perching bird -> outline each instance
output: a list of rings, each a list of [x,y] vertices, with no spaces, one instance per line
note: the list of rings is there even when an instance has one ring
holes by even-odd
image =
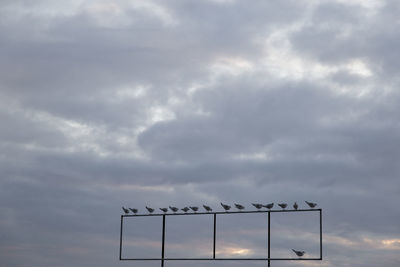
[[[314,208],[318,205],[316,203],[312,203],[312,202],[305,201],[308,205],[310,208]]]
[[[129,208],[129,210],[131,210],[135,215],[138,211],[138,209],[133,208]]]
[[[252,203],[253,206],[259,210],[263,207],[263,205],[258,203]]]
[[[178,211],[179,209],[177,207],[173,207],[169,206],[169,207],[174,213]]]
[[[208,206],[204,205],[203,204],[204,209],[208,212],[212,211],[212,208]]]
[[[304,255],[305,253],[305,251],[299,251],[292,249],[292,250],[296,255],[300,257]]]
[[[266,205],[263,205],[264,207],[270,210],[273,208],[274,204],[275,203],[270,203]]]
[[[242,210],[246,208],[242,205],[234,203],[235,207],[239,210],[241,211]]]
[[[198,207],[194,206],[191,206],[190,209],[191,209],[195,212],[199,211],[198,210]]]
[[[160,208],[160,210],[164,212],[164,213],[168,212],[168,208]]]
[[[153,213],[154,211],[154,209],[146,206],[146,210],[147,209],[149,213]]]
[[[187,207],[183,207],[185,208],[180,209],[186,213],[188,210],[189,212],[189,208]]]
[[[288,206],[287,205],[286,203],[281,203],[277,205],[279,206],[283,209],[284,209]]]
[[[296,201],[293,206],[293,207],[296,211],[298,209],[298,205]]]
[[[129,210],[123,207],[122,208],[125,214],[129,214]]]
[[[231,206],[221,203],[220,202],[221,205],[225,210],[226,211],[230,210]]]

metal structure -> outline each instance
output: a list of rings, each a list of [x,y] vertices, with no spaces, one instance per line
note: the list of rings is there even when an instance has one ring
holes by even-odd
[[[297,210],[268,210],[246,211],[218,212],[209,212],[187,213],[176,213],[154,214],[125,215],[121,215],[120,240],[119,259],[122,261],[161,261],[161,267],[163,267],[165,261],[183,261],[187,260],[202,261],[224,261],[228,260],[243,261],[264,261],[268,262],[268,266],[270,266],[271,261],[293,261],[322,260],[322,209],[299,209]],[[268,239],[267,258],[216,258],[216,229],[217,215],[242,214],[248,214],[250,213],[268,213]],[[270,245],[271,243],[271,213],[282,213],[295,212],[319,212],[319,231],[320,235],[319,240],[319,257],[315,258],[275,258],[271,257]],[[200,216],[202,215],[213,215],[214,224],[213,239],[213,254],[211,258],[166,258],[164,253],[165,245],[165,225],[167,216]],[[122,258],[123,234],[123,228],[124,218],[129,218],[142,217],[145,216],[155,216],[162,217],[162,233],[161,254],[161,258]]]

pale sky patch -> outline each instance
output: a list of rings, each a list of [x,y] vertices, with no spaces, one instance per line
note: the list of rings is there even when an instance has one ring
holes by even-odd
[[[173,120],[175,119],[175,115],[174,112],[167,107],[161,106],[151,106],[149,110],[149,121],[150,125],[159,122]]]
[[[238,76],[245,73],[250,72],[254,69],[253,64],[249,61],[243,58],[234,58],[222,57],[224,58],[220,58],[210,66],[210,72],[217,77],[221,75],[227,75]]]
[[[216,256],[217,255],[220,257],[226,257],[245,256],[251,256],[253,253],[254,252],[250,249],[243,247],[238,247],[234,246],[230,247],[226,247],[224,243],[220,246],[224,248],[220,249],[219,248],[216,252]]]
[[[136,8],[134,9],[142,10],[158,19],[162,22],[164,26],[175,26],[179,24],[179,21],[177,17],[172,14],[171,13],[166,6],[164,6],[154,1],[146,1],[136,0],[130,2],[131,7]]]

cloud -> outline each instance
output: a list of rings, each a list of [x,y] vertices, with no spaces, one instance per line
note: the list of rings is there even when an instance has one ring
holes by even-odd
[[[183,206],[208,204],[219,210],[219,202],[242,203],[249,209],[252,202],[297,202],[303,207],[305,200],[316,201],[324,212],[324,261],[315,265],[330,266],[398,266],[399,174],[399,112],[397,34],[399,4],[395,1],[251,1],[122,1],[115,3],[100,1],[71,1],[64,3],[41,1],[3,1],[0,5],[0,116],[0,228],[0,256],[7,266],[55,266],[117,266],[120,206],[138,207],[142,214],[145,205],[157,208],[170,205]],[[221,254],[258,255],[262,229],[258,226],[252,231],[237,231],[250,239],[243,244],[229,239],[229,228]],[[196,233],[183,239],[178,235],[169,239],[173,251],[196,245],[198,254],[204,252],[200,229],[202,223],[195,220],[179,229]],[[286,233],[273,249],[286,256],[288,242],[299,247],[316,236],[311,231],[290,235]],[[131,242],[137,253],[146,253],[146,249],[137,250],[137,242]],[[155,237],[147,243],[151,246],[160,241]],[[227,266],[225,261],[214,265]]]

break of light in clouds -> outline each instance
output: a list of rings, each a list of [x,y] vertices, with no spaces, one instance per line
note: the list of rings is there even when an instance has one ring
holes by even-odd
[[[297,202],[303,207],[305,199],[317,202],[324,212],[324,258],[322,262],[274,263],[274,266],[399,266],[400,232],[400,185],[398,160],[400,156],[400,86],[399,22],[400,3],[396,1],[328,0],[277,0],[265,1],[215,0],[193,1],[188,0],[54,1],[3,0],[0,4],[0,197],[0,263],[7,267],[86,266],[125,266],[132,263],[118,261],[119,217],[122,205],[139,208],[142,213],[145,205],[156,207],[208,204],[220,210],[219,202],[241,203],[249,207],[251,202]],[[264,229],[253,221],[237,220],[253,227],[239,232],[243,241],[224,239],[218,253],[225,255],[259,255],[261,246],[265,246]],[[178,229],[169,240],[171,253],[183,253],[191,246],[200,254],[207,254],[208,231],[199,221],[181,225],[182,237]],[[288,245],[314,253],[313,244],[306,241],[317,238],[313,232],[291,232],[291,224],[277,229],[276,253],[291,256]],[[138,253],[149,253],[159,242],[158,235],[144,242]],[[232,266],[231,262],[189,263],[194,266]],[[237,262],[237,266],[261,266],[265,263],[247,263]],[[158,266],[158,263],[140,263],[140,266]],[[185,266],[181,263],[168,262],[168,266]],[[221,236],[231,237],[229,228]],[[126,241],[135,248],[135,241]]]

